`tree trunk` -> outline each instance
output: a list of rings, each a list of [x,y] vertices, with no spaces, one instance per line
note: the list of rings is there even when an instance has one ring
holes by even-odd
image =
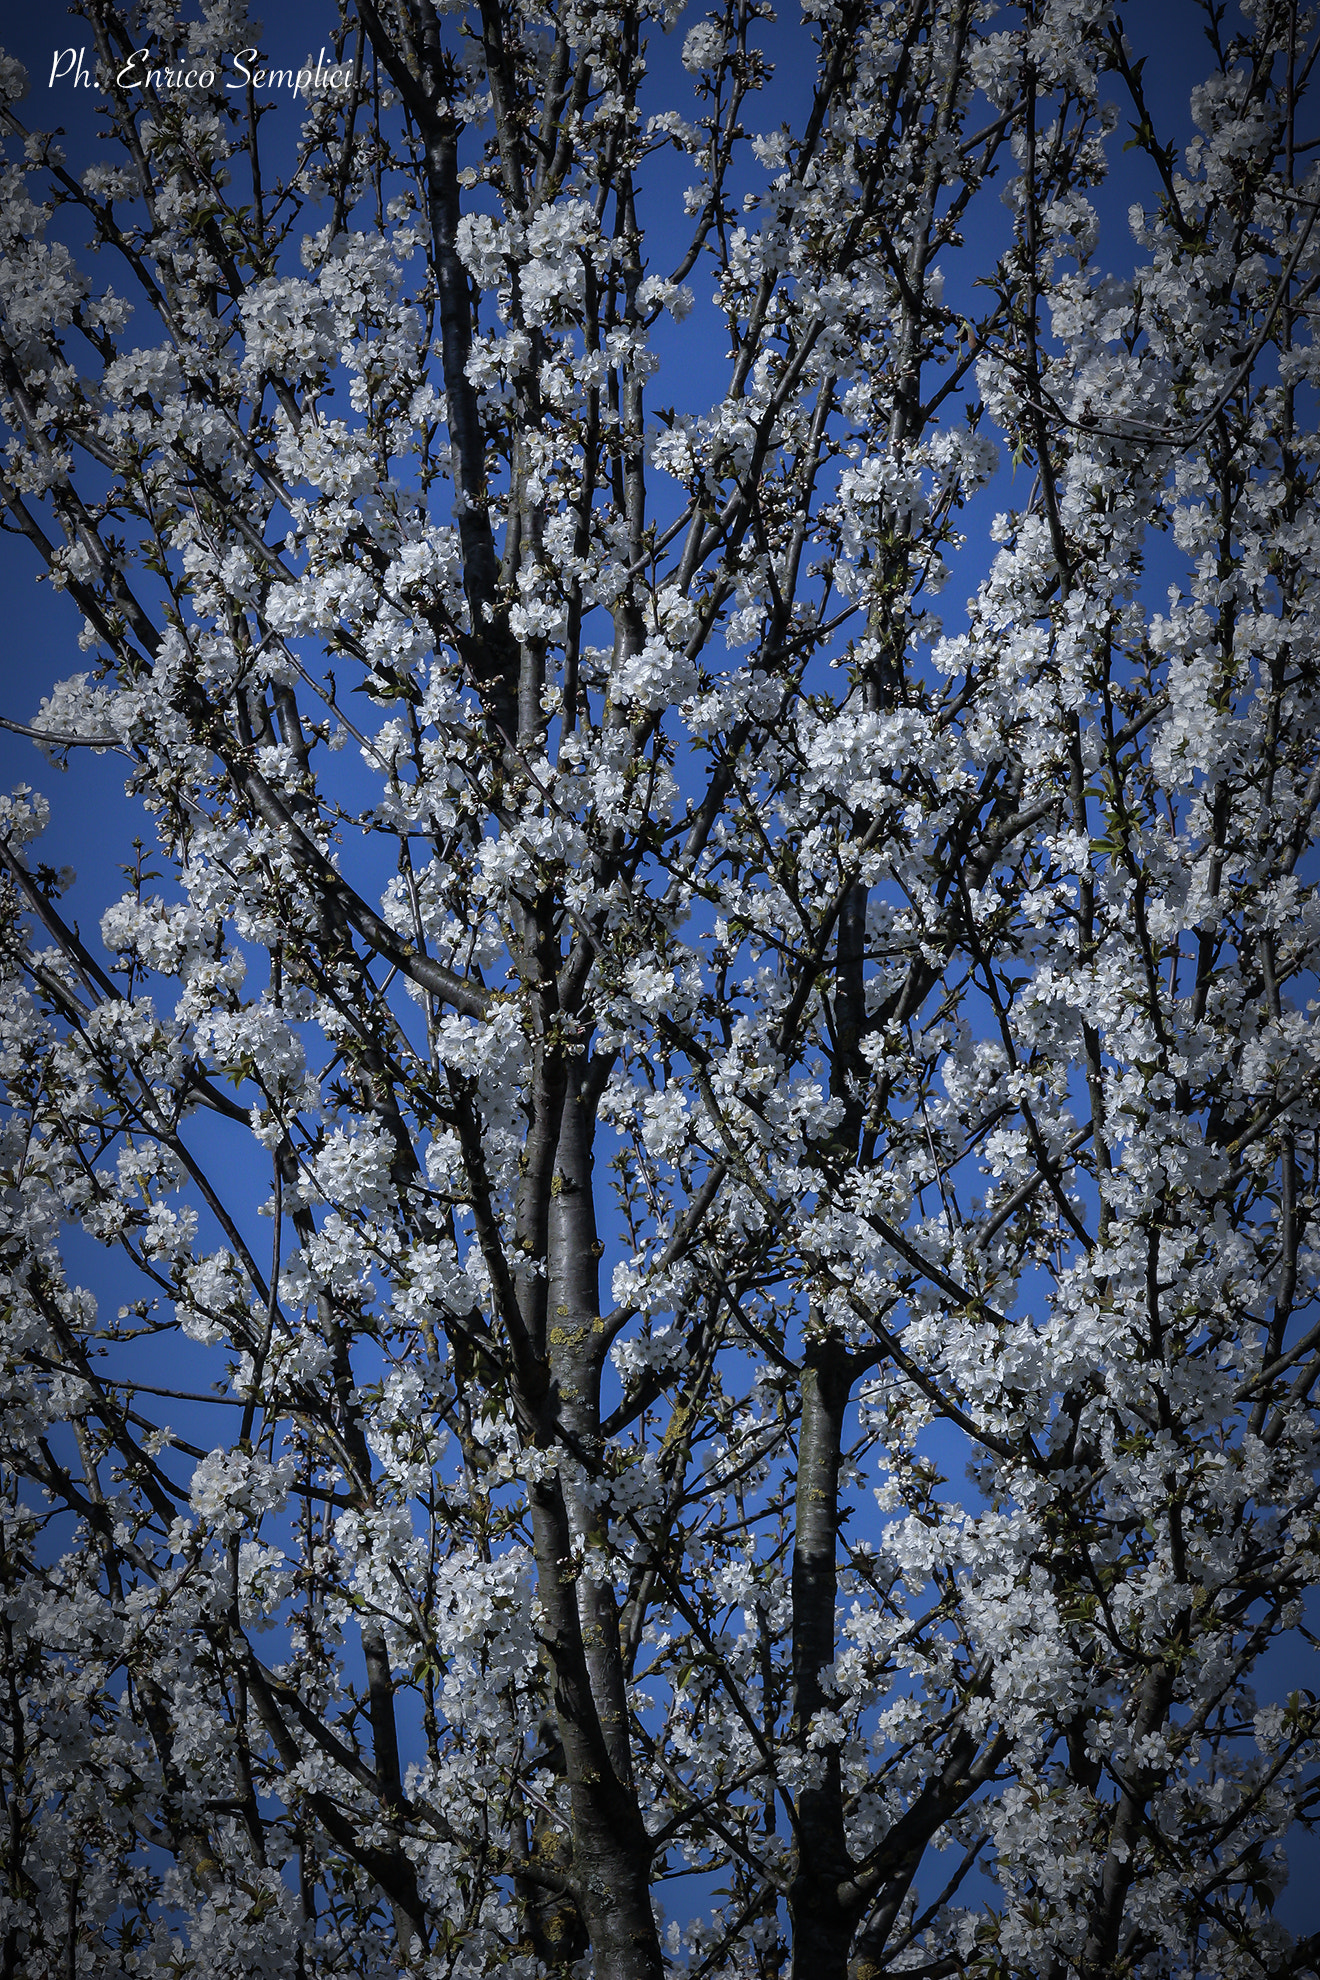
[[[802,1378],[802,1408],[796,1493],[796,1525],[792,1580],[793,1640],[793,1735],[799,1747],[806,1748],[812,1717],[831,1702],[821,1682],[821,1669],[834,1663],[837,1578],[838,1483],[843,1422],[851,1376],[850,1357],[840,1342],[824,1341],[809,1346]],[[823,1749],[818,1780],[800,1793],[798,1804],[798,1869],[788,1898],[793,1930],[791,1980],[846,1980],[848,1953],[856,1920],[854,1910],[839,1901],[852,1870],[845,1839],[839,1747],[832,1743]]]
[[[529,1256],[545,1258],[544,1276],[519,1272],[520,1300],[535,1351],[548,1367],[548,1388],[535,1407],[539,1443],[560,1462],[532,1487],[533,1533],[546,1646],[553,1672],[555,1716],[563,1749],[572,1827],[572,1882],[592,1947],[597,1980],[661,1980],[663,1965],[650,1895],[651,1852],[632,1777],[626,1689],[616,1600],[604,1553],[604,1516],[581,1486],[600,1472],[600,1379],[604,1353],[598,1290],[598,1244],[592,1188],[592,1124],[581,1093],[581,1060],[556,1046],[544,1050],[536,1081],[539,1108],[531,1129],[521,1228]]]

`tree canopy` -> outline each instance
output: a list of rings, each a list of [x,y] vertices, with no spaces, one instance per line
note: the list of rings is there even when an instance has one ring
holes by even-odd
[[[1271,1679],[1320,1573],[1316,1475],[1320,626],[1317,19],[1299,0],[1138,8],[1096,0],[814,0],[777,22],[766,0],[347,0],[325,11],[326,74],[291,84],[240,0],[80,0],[78,25],[104,140],[90,165],[65,153],[58,86],[1,60],[0,496],[83,652],[37,707],[7,707],[52,795],[98,750],[125,759],[124,892],[91,908],[39,854],[48,798],[24,787],[0,804],[0,1269],[0,1976],[331,1976],[1071,1980],[1317,1974],[1320,1945],[1275,1917],[1287,1852],[1320,1807],[1316,1695]],[[1206,31],[1184,132],[1162,128],[1161,51]]]

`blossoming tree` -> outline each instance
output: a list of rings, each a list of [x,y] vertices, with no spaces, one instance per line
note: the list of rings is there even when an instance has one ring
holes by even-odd
[[[791,23],[746,0],[679,22],[677,0],[346,0],[327,27],[340,79],[276,114],[225,60],[261,38],[234,0],[81,5],[109,146],[89,170],[69,164],[15,63],[5,64],[0,339],[6,514],[81,623],[85,666],[11,719],[60,768],[117,750],[156,847],[91,933],[36,850],[45,800],[21,790],[3,806],[3,1173],[0,1974],[213,1975],[1012,1976],[1316,1974],[1320,1945],[1274,1920],[1286,1848],[1320,1803],[1315,1697],[1251,1689],[1320,1573],[1316,1494],[1317,915],[1320,164],[1305,122],[1317,27],[1298,0],[1163,11],[1209,41],[1185,146],[1156,127],[1139,42],[1153,15],[1092,0],[815,0]],[[1102,230],[1107,169],[1126,141],[1145,201]],[[95,1244],[117,1251],[141,1296],[96,1304]],[[972,601],[940,623],[930,604],[949,572]]]

